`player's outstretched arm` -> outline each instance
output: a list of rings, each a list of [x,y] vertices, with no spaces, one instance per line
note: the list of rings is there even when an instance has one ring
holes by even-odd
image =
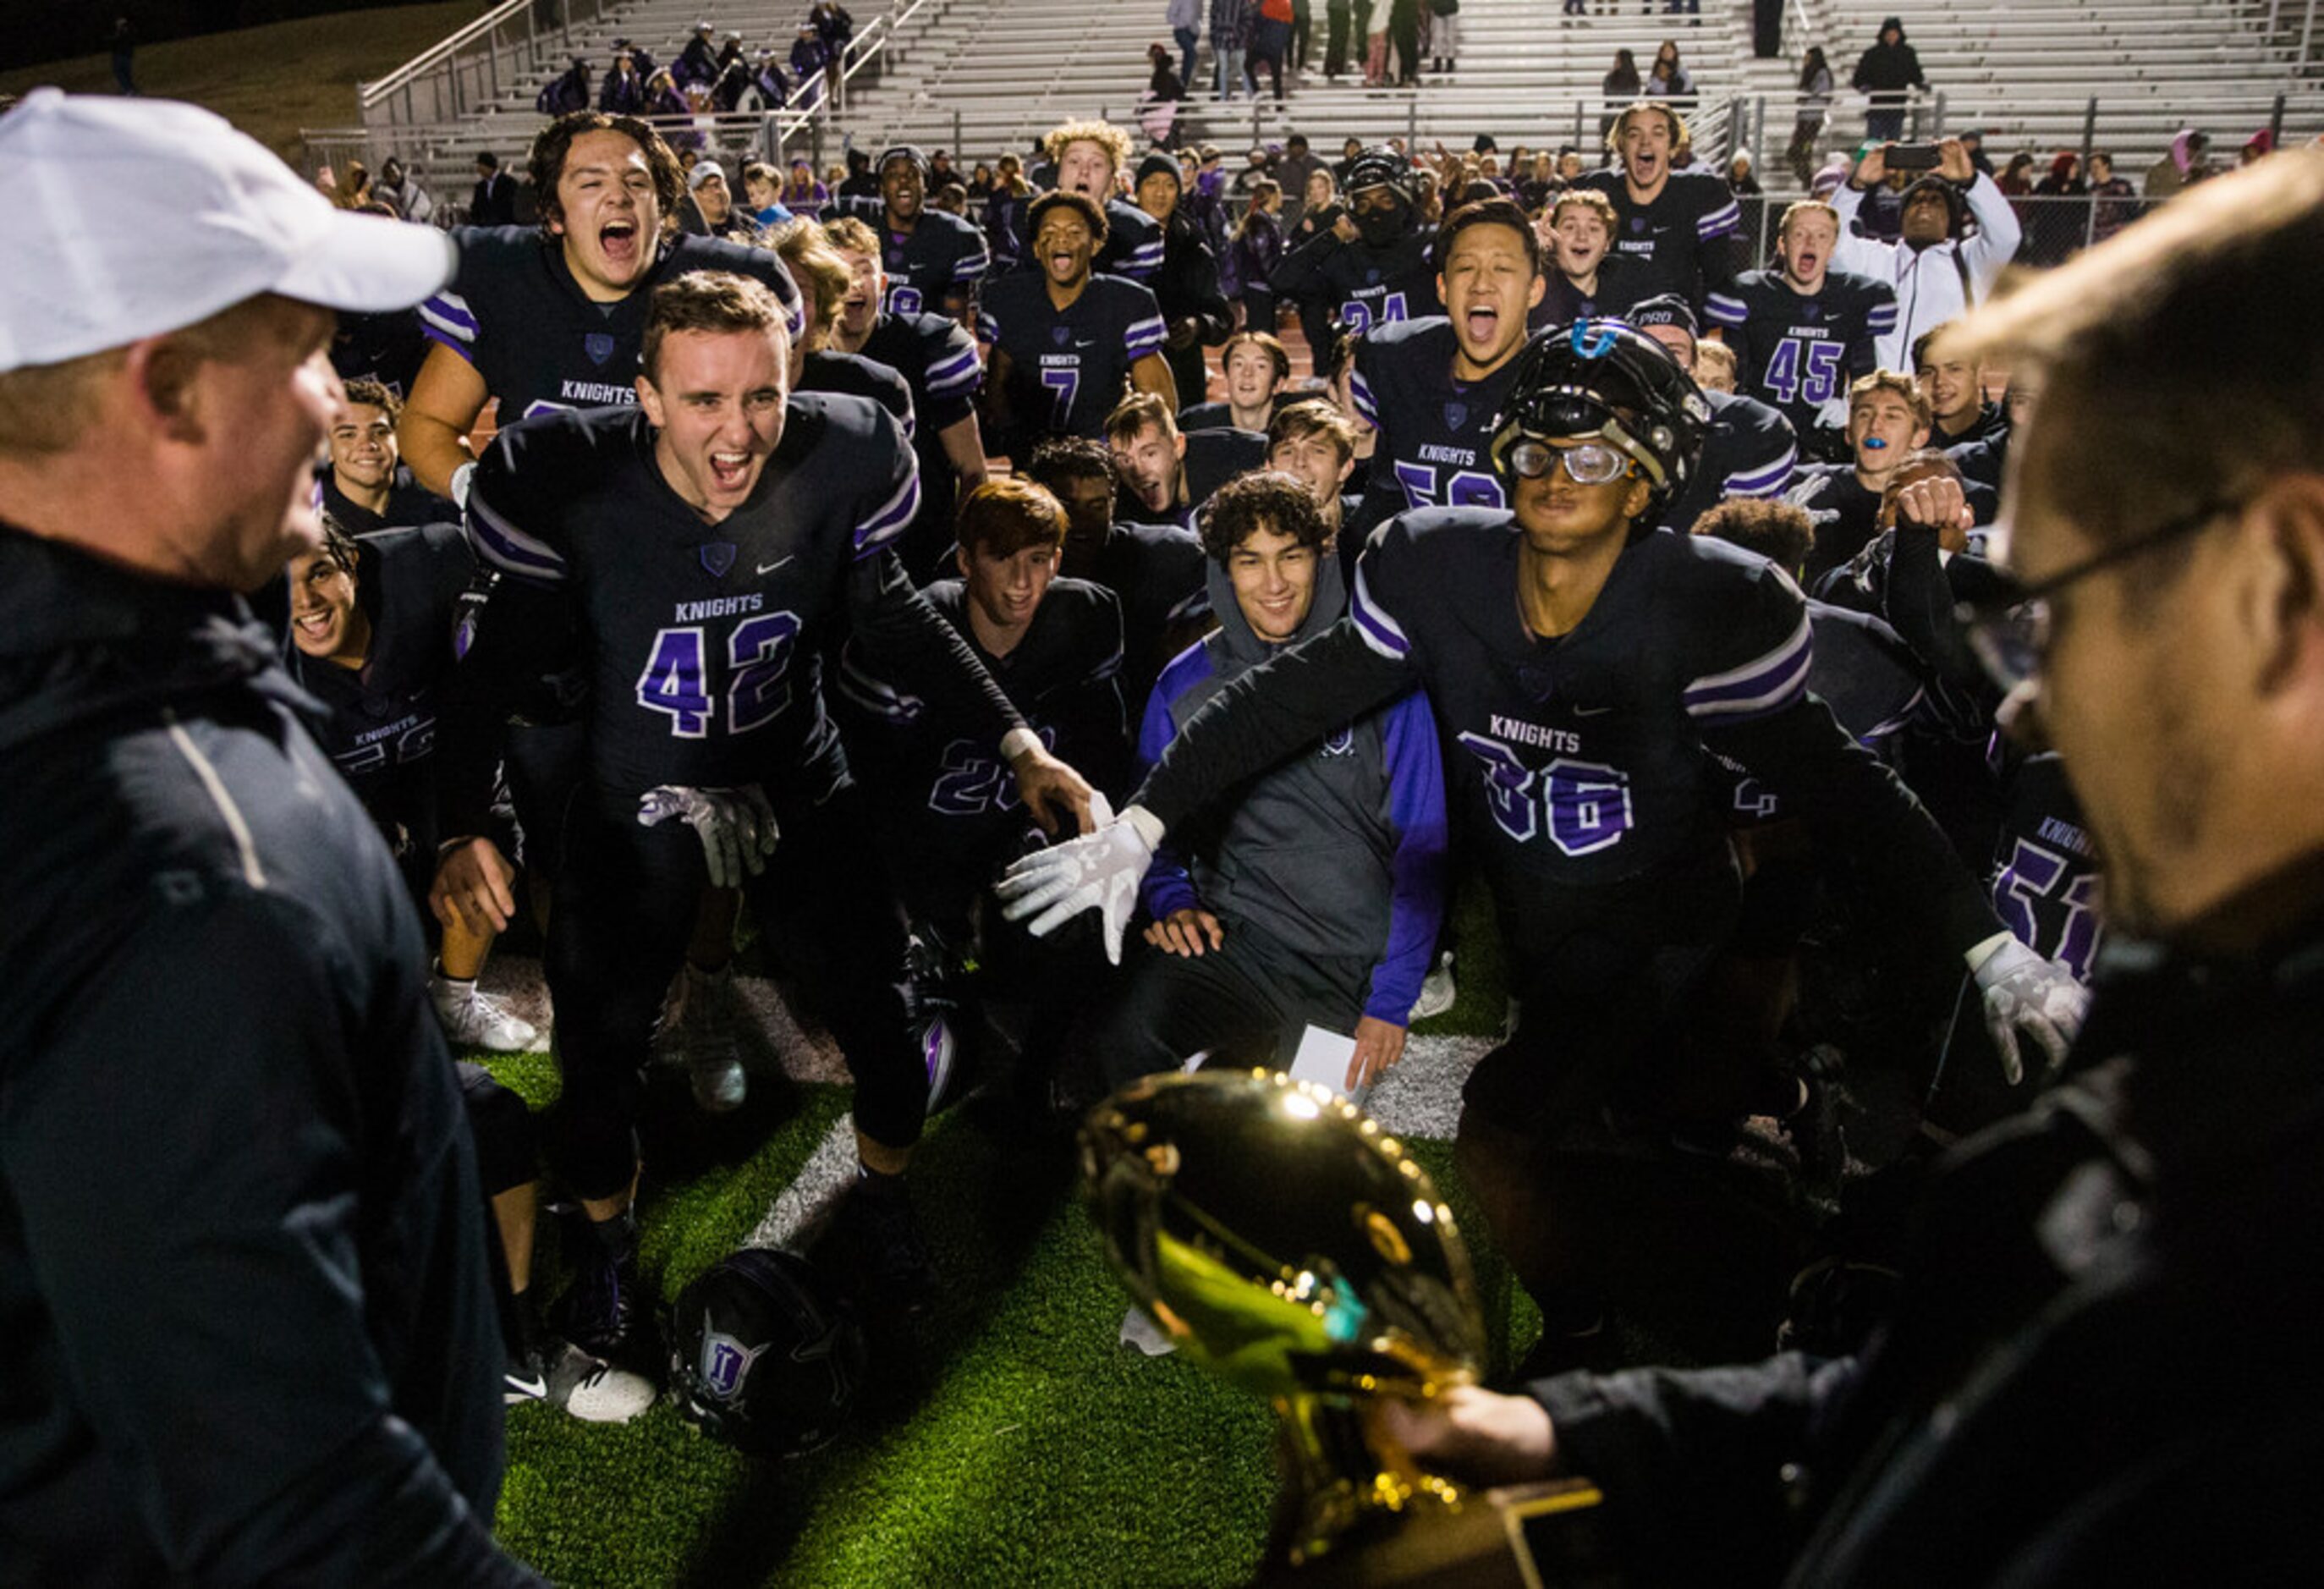
[[[456,472],[475,461],[465,439],[486,403],[488,393],[483,377],[465,357],[440,343],[431,346],[399,420],[397,435],[401,456],[421,485],[439,497],[461,503],[453,483]]]

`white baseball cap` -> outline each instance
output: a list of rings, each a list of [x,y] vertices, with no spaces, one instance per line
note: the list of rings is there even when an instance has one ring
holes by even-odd
[[[0,371],[63,362],[189,326],[242,300],[268,292],[332,309],[374,313],[416,305],[451,279],[457,249],[434,228],[339,210],[269,151],[213,113],[169,100],[69,95],[43,87],[0,118]]]

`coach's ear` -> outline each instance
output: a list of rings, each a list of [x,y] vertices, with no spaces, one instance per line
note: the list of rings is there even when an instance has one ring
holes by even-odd
[[[2324,713],[2324,474],[2299,473],[2275,477],[2242,509],[2241,551],[2236,573],[2238,625],[2255,646],[2255,688],[2264,699],[2279,700],[2301,713]]]
[[[199,375],[208,356],[185,337],[166,334],[133,342],[124,356],[128,394],[135,411],[168,441],[198,445],[204,438],[203,405],[200,400]]]

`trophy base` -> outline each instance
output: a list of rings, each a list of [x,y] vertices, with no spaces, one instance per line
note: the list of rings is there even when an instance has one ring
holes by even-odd
[[[1351,1530],[1325,1555],[1299,1566],[1279,1558],[1264,1570],[1257,1582],[1286,1589],[1365,1589],[1390,1585],[1413,1589],[1621,1589],[1600,1508],[1601,1493],[1587,1480],[1568,1480],[1469,1492],[1462,1507],[1408,1519],[1381,1517]]]

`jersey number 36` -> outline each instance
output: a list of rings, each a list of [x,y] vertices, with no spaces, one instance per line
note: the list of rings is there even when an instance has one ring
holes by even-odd
[[[1461,744],[1483,762],[1487,770],[1486,794],[1495,822],[1512,840],[1528,843],[1545,829],[1552,843],[1564,855],[1577,856],[1594,853],[1617,844],[1634,824],[1627,775],[1609,765],[1561,758],[1538,770],[1526,765],[1508,744],[1469,731],[1459,735]]]

